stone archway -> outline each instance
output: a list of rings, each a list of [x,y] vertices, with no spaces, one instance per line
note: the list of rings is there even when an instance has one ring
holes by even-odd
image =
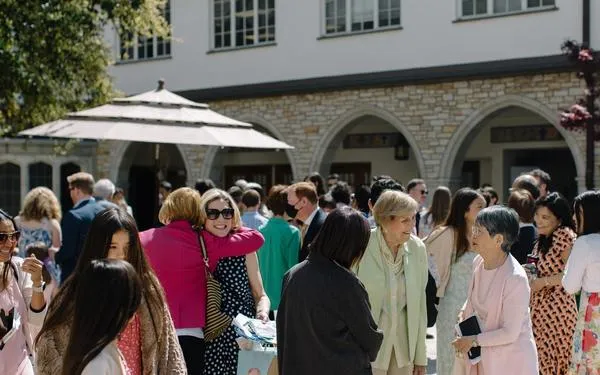
[[[186,185],[190,169],[180,146],[175,144],[161,144],[159,148],[158,171],[155,160],[156,144],[136,142],[121,142],[113,158],[118,158],[114,165],[119,167],[110,171],[115,183],[126,190],[128,202],[132,206],[140,231],[149,228],[155,224],[158,204],[158,180],[165,180],[171,183],[173,189]]]
[[[222,174],[223,164],[218,162],[217,157],[222,148],[218,147],[209,147],[206,152],[202,163],[201,174],[201,178],[212,178],[217,184],[222,183]],[[284,142],[286,142],[283,135],[278,128],[272,125],[267,121],[259,116],[251,115],[239,116],[237,118],[241,121],[253,124],[263,128],[275,138]],[[298,169],[294,155],[294,150],[286,149],[284,150],[293,175],[296,180],[298,177]]]
[[[573,157],[574,162],[577,174],[577,182],[579,190],[582,192],[585,173],[585,159],[581,148],[573,134],[559,125],[558,112],[535,100],[523,96],[511,95],[507,95],[491,101],[468,116],[463,123],[459,126],[449,142],[441,159],[438,181],[441,184],[453,186],[460,180],[461,163],[465,153],[470,144],[469,140],[473,134],[477,132],[483,122],[495,113],[503,109],[510,107],[516,107],[524,109],[537,115],[555,127],[564,139]]]
[[[356,121],[369,116],[377,118],[384,121],[404,136],[415,159],[419,176],[412,177],[420,177],[424,176],[425,170],[425,165],[420,148],[416,140],[412,134],[402,122],[391,112],[379,107],[363,104],[359,104],[352,110],[347,112],[334,121],[333,125],[326,132],[317,145],[312,157],[310,164],[310,171],[317,171],[323,175],[329,174],[333,154],[347,132],[348,128],[352,126]]]

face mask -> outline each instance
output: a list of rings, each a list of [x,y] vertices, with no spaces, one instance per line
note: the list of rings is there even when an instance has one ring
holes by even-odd
[[[288,203],[286,206],[285,211],[287,215],[291,218],[295,218],[298,212],[298,209],[297,209],[292,205]]]

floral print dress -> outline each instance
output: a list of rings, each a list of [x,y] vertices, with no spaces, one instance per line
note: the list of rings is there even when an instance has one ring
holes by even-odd
[[[597,334],[600,330],[600,293],[595,292],[593,293],[582,291],[580,303],[580,307],[573,340],[573,351],[572,362],[569,371],[569,375],[600,375],[600,339]]]

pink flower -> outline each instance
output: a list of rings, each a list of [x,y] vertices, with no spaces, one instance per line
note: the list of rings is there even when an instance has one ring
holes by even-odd
[[[592,348],[596,346],[598,342],[596,336],[592,331],[588,330],[584,330],[583,335],[583,344],[582,346],[583,352],[589,352]]]

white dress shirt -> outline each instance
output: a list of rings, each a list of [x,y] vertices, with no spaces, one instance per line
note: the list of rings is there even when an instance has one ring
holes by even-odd
[[[566,267],[562,283],[565,289],[568,293],[573,294],[577,292],[581,289],[589,293],[600,292],[600,234],[595,233],[578,237],[574,243]]]

